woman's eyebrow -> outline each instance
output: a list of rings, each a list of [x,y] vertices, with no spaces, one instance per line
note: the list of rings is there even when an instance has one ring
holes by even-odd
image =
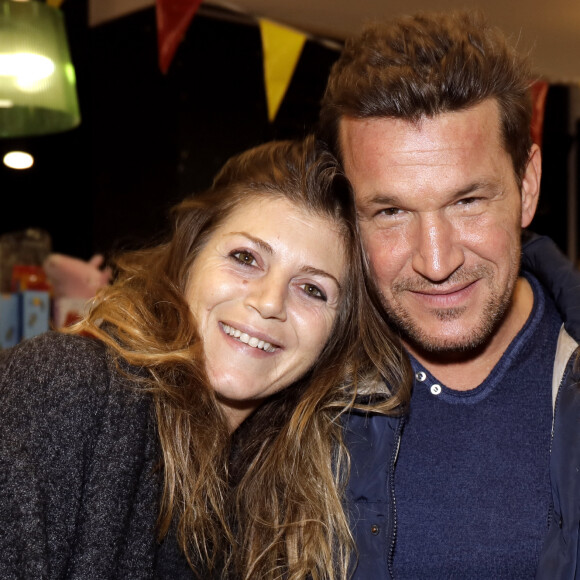
[[[334,281],[340,291],[342,288],[340,283],[336,277],[328,272],[315,267],[304,265],[300,270],[306,274],[312,275],[316,275],[329,278]]]
[[[255,237],[246,232],[231,232],[231,236],[235,235],[239,235],[247,238],[257,245],[262,249],[272,255],[274,252],[273,248],[269,244],[263,240]]]

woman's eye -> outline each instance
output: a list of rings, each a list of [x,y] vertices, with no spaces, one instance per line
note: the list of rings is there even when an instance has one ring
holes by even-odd
[[[256,261],[253,255],[246,251],[234,251],[231,255],[235,260],[245,265],[249,266],[254,265]]]
[[[304,292],[308,295],[315,298],[326,301],[327,299],[326,295],[315,285],[306,283],[302,285]]]

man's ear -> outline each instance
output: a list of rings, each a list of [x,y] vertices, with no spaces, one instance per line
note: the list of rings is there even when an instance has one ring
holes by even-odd
[[[537,208],[540,190],[541,173],[542,169],[541,164],[541,152],[538,144],[533,144],[530,152],[530,156],[523,176],[521,188],[522,208],[521,227],[525,228],[531,223]]]

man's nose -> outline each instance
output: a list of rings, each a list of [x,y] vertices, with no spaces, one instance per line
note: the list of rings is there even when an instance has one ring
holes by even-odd
[[[413,259],[412,263],[414,270],[426,278],[434,282],[441,282],[446,279],[464,263],[464,254],[460,245],[457,241],[457,233],[452,223],[444,216],[434,213],[430,213],[418,216],[416,227],[412,234],[415,239]]]

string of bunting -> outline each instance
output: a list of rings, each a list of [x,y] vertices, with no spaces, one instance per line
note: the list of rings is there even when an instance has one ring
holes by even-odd
[[[343,47],[339,43],[316,37],[304,32],[263,17],[258,17],[233,9],[231,5],[223,3],[226,8],[233,11],[249,21],[257,24],[260,28],[263,51],[264,78],[269,122],[274,121],[292,79],[306,40],[315,40],[333,49],[339,50]],[[177,49],[184,36],[193,18],[202,4],[202,0],[156,0],[156,9],[159,62],[160,70],[166,74]]]
[[[269,122],[274,121],[291,81],[307,39],[314,40],[332,49],[340,51],[342,47],[340,43],[312,35],[263,17],[256,17],[233,6],[228,2],[211,2],[215,6],[222,7],[248,21],[256,23],[260,28],[263,50],[263,67]],[[179,45],[184,37],[191,22],[204,0],[155,0],[159,65],[162,72],[166,74]],[[533,117],[531,127],[533,141],[541,145],[545,105],[549,86],[547,82],[538,80],[532,84]],[[60,8],[64,0],[46,0],[47,4],[53,7]]]

